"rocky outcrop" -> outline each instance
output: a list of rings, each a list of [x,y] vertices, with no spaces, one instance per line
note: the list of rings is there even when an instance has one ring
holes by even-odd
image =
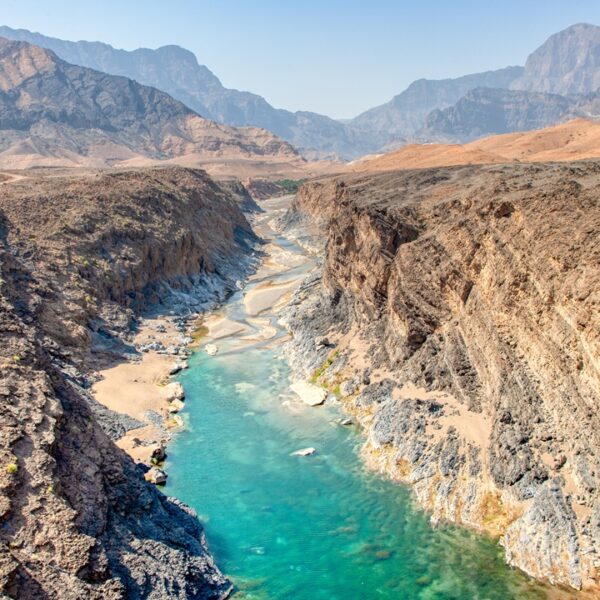
[[[600,169],[596,162],[564,164],[442,168],[365,176],[349,175],[305,184],[297,198],[291,215],[317,216],[326,231],[327,244],[322,279],[316,274],[297,293],[283,317],[294,336],[287,349],[294,370],[339,393],[345,389],[344,405],[363,424],[367,437],[364,458],[375,468],[412,485],[417,498],[435,520],[450,519],[500,536],[508,561],[536,577],[572,586],[598,588],[600,541],[600,448],[598,410],[600,386],[598,322]],[[317,336],[327,336],[333,347],[315,346]]]
[[[224,297],[249,267],[251,229],[234,200],[202,172],[175,168],[59,177],[40,174],[2,186],[1,206],[0,382],[0,467],[3,473],[0,495],[0,592],[14,598],[226,598],[232,586],[219,571],[208,552],[200,524],[191,509],[161,494],[144,476],[144,469],[116,447],[101,427],[81,388],[86,385],[83,373],[92,359],[127,349],[127,335],[137,312],[166,301],[192,310]]]

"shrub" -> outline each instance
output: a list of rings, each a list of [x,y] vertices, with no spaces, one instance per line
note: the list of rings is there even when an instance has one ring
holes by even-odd
[[[9,463],[6,468],[6,470],[7,474],[12,475],[17,473],[18,471],[18,466],[14,461],[13,463]]]

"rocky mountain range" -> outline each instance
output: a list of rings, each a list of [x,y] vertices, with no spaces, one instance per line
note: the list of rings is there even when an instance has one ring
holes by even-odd
[[[478,136],[544,127],[582,114],[579,104],[586,104],[583,98],[573,100],[572,95],[583,95],[595,92],[600,85],[600,28],[593,25],[577,24],[552,36],[528,57],[524,67],[516,66],[450,79],[435,80],[419,79],[390,101],[343,123],[322,115],[305,111],[293,112],[275,108],[259,95],[224,87],[216,76],[189,51],[173,44],[154,50],[143,48],[132,51],[119,50],[101,42],[65,41],[25,30],[0,27],[0,35],[10,39],[25,41],[53,50],[59,57],[70,63],[129,78],[164,91],[206,118],[235,127],[253,126],[266,129],[294,145],[308,158],[338,157],[349,160],[366,154],[390,150],[409,141],[469,140]],[[469,122],[465,122],[464,110],[469,110]]]
[[[289,144],[265,130],[254,128],[237,129],[202,118],[189,108],[160,90],[142,85],[132,80],[69,64],[57,57],[54,52],[25,42],[0,39],[0,166],[12,168],[35,166],[102,166],[131,163],[139,164],[149,160],[161,161],[189,156],[229,158],[248,160],[301,161],[295,149]]]
[[[155,50],[143,48],[132,51],[118,50],[105,43],[81,41],[77,42],[65,41],[21,29],[17,30],[0,26],[0,36],[15,40],[25,41],[51,50],[64,60],[70,63],[129,78],[142,84],[158,88],[179,100],[205,118],[236,127],[249,126],[263,128],[288,141],[311,156],[356,156],[374,151],[378,146],[369,137],[340,122],[325,116],[305,111],[295,113],[273,107],[263,98],[257,94],[225,88],[220,81],[206,66],[199,64],[193,53],[175,45],[164,46]]]

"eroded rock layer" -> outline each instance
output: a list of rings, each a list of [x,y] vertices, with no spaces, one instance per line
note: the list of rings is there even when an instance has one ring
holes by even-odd
[[[235,200],[202,172],[175,168],[115,173],[67,176],[37,175],[3,185],[0,200],[0,254],[2,275],[0,293],[0,469],[0,592],[14,598],[225,598],[232,587],[214,564],[205,543],[200,523],[191,509],[163,495],[143,478],[144,472],[106,436],[81,393],[81,375],[95,355],[122,351],[122,340],[136,311],[167,298],[195,304],[226,293],[244,273],[253,235]]]
[[[600,395],[600,266],[600,163],[583,162],[566,165],[550,164],[444,168],[363,176],[352,175],[314,181],[303,186],[288,219],[292,224],[308,214],[324,225],[327,241],[322,280],[314,277],[297,293],[284,318],[295,336],[288,349],[294,367],[340,393],[347,409],[355,413],[366,429],[365,459],[376,468],[413,485],[418,501],[439,518],[467,524],[500,536],[508,560],[534,576],[577,588],[598,586],[597,569],[600,564],[600,419],[597,412]]]

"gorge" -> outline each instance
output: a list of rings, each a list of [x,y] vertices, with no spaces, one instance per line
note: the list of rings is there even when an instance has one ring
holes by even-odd
[[[188,51],[174,45],[125,51],[99,42],[69,42],[3,26],[0,32],[0,92],[0,597],[22,600],[221,600],[406,599],[423,600],[589,600],[600,597],[600,126],[597,121],[600,73],[600,28],[579,23],[552,36],[520,66],[445,79],[419,79],[391,101],[344,122],[314,113],[275,109],[260,96],[227,88]]]

